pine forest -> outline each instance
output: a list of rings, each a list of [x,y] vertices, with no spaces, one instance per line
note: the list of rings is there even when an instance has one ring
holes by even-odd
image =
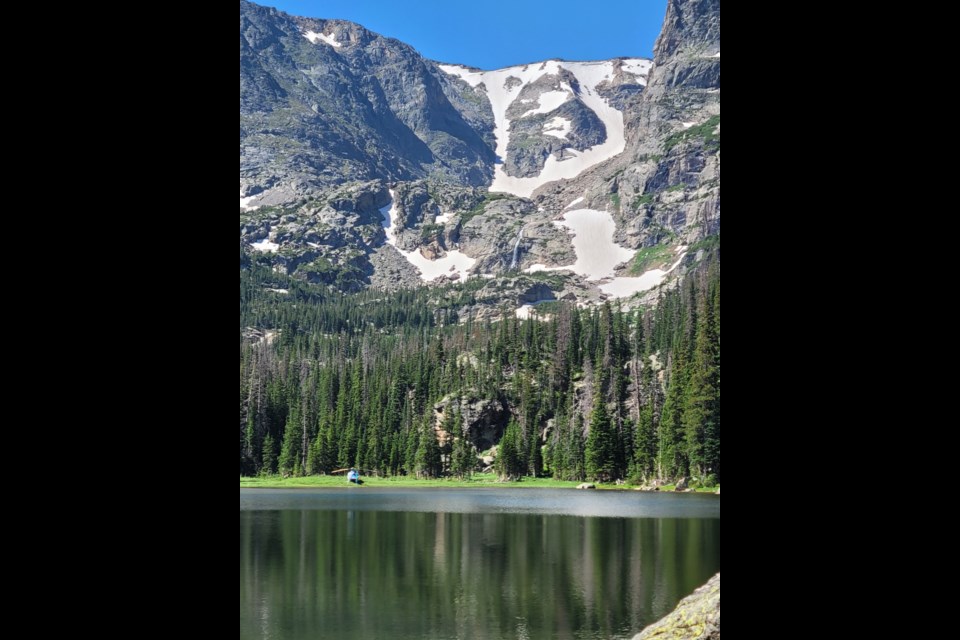
[[[675,289],[662,293],[657,306],[626,311],[613,303],[583,308],[562,301],[543,306],[534,318],[520,321],[512,308],[481,322],[470,320],[475,283],[394,293],[373,292],[343,294],[278,275],[240,248],[240,475],[318,476],[353,466],[369,476],[466,477],[480,472],[495,473],[504,480],[549,476],[560,480],[643,483],[691,478],[705,487],[720,483],[720,237],[708,255]]]

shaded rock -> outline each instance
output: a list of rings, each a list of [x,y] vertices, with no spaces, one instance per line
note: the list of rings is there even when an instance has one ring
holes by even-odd
[[[485,451],[492,448],[501,439],[509,414],[502,401],[498,399],[484,399],[468,393],[460,397],[448,397],[434,407],[437,424],[443,424],[448,410],[461,413],[463,420],[463,433],[454,435],[467,437],[478,451]]]
[[[689,490],[689,484],[687,478],[682,478],[676,483],[675,491],[679,492],[683,492]]]
[[[446,251],[441,248],[436,242],[431,244],[422,246],[419,251],[423,257],[429,260],[434,261],[442,258],[447,255]]]

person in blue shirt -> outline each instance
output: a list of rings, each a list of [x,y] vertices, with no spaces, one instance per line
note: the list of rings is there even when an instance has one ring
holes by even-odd
[[[359,473],[355,469],[351,469],[347,474],[348,482],[351,483],[359,484]]]

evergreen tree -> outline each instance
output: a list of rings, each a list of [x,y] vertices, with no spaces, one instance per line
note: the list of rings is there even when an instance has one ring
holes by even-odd
[[[301,434],[299,429],[300,417],[300,410],[298,404],[294,404],[293,410],[289,414],[285,429],[279,461],[279,467],[280,473],[286,476],[294,475],[298,475],[299,467]]]
[[[683,420],[684,396],[688,377],[684,352],[685,348],[681,347],[674,356],[668,389],[663,408],[659,432],[658,453],[658,474],[661,479],[678,478],[689,474],[689,457],[685,444]]]
[[[705,298],[700,307],[693,361],[686,388],[683,420],[687,451],[691,468],[701,478],[714,471],[719,475],[719,404],[718,373],[714,364],[713,343],[711,336],[711,323]]]
[[[263,452],[262,469],[263,473],[268,475],[276,473],[277,469],[277,455],[275,449],[275,443],[273,437],[268,434],[265,439],[263,445]]]
[[[441,476],[443,470],[441,452],[437,437],[432,427],[427,422],[423,427],[420,435],[419,444],[415,459],[415,472],[418,478],[437,478]]]
[[[525,469],[525,457],[523,453],[521,429],[515,420],[511,420],[505,432],[498,449],[496,464],[501,479],[508,480],[517,480],[523,476]]]
[[[477,463],[477,453],[475,447],[463,437],[460,437],[455,440],[453,448],[451,467],[451,474],[460,479],[470,478],[475,470]]]
[[[572,427],[568,436],[566,451],[566,467],[563,479],[581,482],[587,479],[584,436],[584,421],[582,415],[577,414],[573,421]]]
[[[616,461],[617,453],[616,432],[614,428],[604,398],[599,392],[594,401],[594,406],[590,419],[590,429],[586,447],[586,471],[589,478],[597,481],[608,482],[617,478],[617,468]]]

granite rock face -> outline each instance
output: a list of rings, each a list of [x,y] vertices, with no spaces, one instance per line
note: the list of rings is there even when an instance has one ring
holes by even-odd
[[[633,640],[720,640],[721,611],[720,600],[720,575],[719,573],[690,596],[681,601],[675,610],[666,617],[635,636]]]
[[[448,397],[434,408],[437,419],[437,424],[444,424],[444,418],[448,413],[459,414],[463,419],[463,432],[459,434],[449,434],[455,437],[466,437],[480,453],[490,449],[502,438],[502,426],[505,418],[508,414],[508,410],[502,401],[483,399],[480,394],[468,393],[459,397]]]
[[[494,160],[491,112],[476,96],[461,96],[460,87],[408,45],[373,33],[354,23],[300,18],[240,0],[240,172],[242,197],[280,188],[286,201],[325,185],[374,179],[407,180],[431,176],[476,187],[490,182]]]

